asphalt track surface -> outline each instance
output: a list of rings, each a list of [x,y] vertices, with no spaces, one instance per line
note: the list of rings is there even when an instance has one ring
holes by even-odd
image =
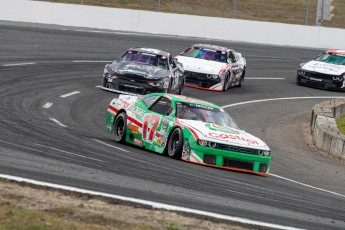
[[[0,173],[101,192],[136,198],[287,226],[311,229],[345,229],[345,165],[317,151],[310,144],[309,125],[312,106],[327,99],[318,97],[342,97],[343,93],[327,91],[295,85],[295,75],[298,64],[316,56],[320,50],[207,40],[192,38],[181,38],[125,33],[99,33],[62,27],[0,22]],[[225,108],[242,128],[266,141],[271,148],[273,153],[270,175],[265,177],[201,166],[176,160],[131,146],[116,144],[105,128],[105,116],[107,105],[117,94],[99,89],[103,67],[130,47],[150,47],[168,50],[175,56],[192,44],[201,42],[228,46],[242,53],[248,59],[247,78],[242,88],[233,88],[226,92],[219,93],[186,88],[183,94],[207,100],[223,106],[254,100],[275,98],[310,97],[305,99],[277,100],[243,104]]]

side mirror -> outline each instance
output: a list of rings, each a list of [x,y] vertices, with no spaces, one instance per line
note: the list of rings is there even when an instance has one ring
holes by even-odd
[[[239,57],[242,57],[242,54],[241,53],[237,53]]]

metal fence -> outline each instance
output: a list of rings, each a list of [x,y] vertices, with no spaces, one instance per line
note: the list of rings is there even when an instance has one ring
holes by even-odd
[[[339,12],[345,12],[345,0],[49,0],[57,2],[69,2],[71,3],[76,1],[81,4],[95,5],[153,11],[207,16],[228,18],[250,20],[276,22],[305,25],[338,27],[345,28],[345,16],[341,13],[338,19],[333,21],[332,14],[332,10],[335,4],[338,4]]]

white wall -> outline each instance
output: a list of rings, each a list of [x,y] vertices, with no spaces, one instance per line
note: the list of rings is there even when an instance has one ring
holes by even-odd
[[[0,20],[49,24],[114,30],[185,36],[205,38],[268,44],[284,45],[319,48],[338,48],[345,49],[345,29],[340,29],[275,23],[208,17],[141,11],[100,7],[43,2],[26,0],[0,0]]]

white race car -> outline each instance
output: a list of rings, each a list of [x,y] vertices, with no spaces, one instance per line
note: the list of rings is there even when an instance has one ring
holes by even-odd
[[[237,86],[241,87],[244,81],[246,69],[246,59],[242,55],[229,48],[205,44],[195,44],[176,57],[179,63],[183,64],[185,71],[184,75],[185,77],[185,86],[215,91],[225,91],[232,86]]]
[[[344,79],[345,75],[345,50],[335,50],[331,49],[333,50],[328,50],[322,53],[314,60],[310,61],[306,63],[301,63],[297,71],[297,78],[296,80],[298,85],[305,85],[317,88],[334,90],[345,91],[345,83]]]

